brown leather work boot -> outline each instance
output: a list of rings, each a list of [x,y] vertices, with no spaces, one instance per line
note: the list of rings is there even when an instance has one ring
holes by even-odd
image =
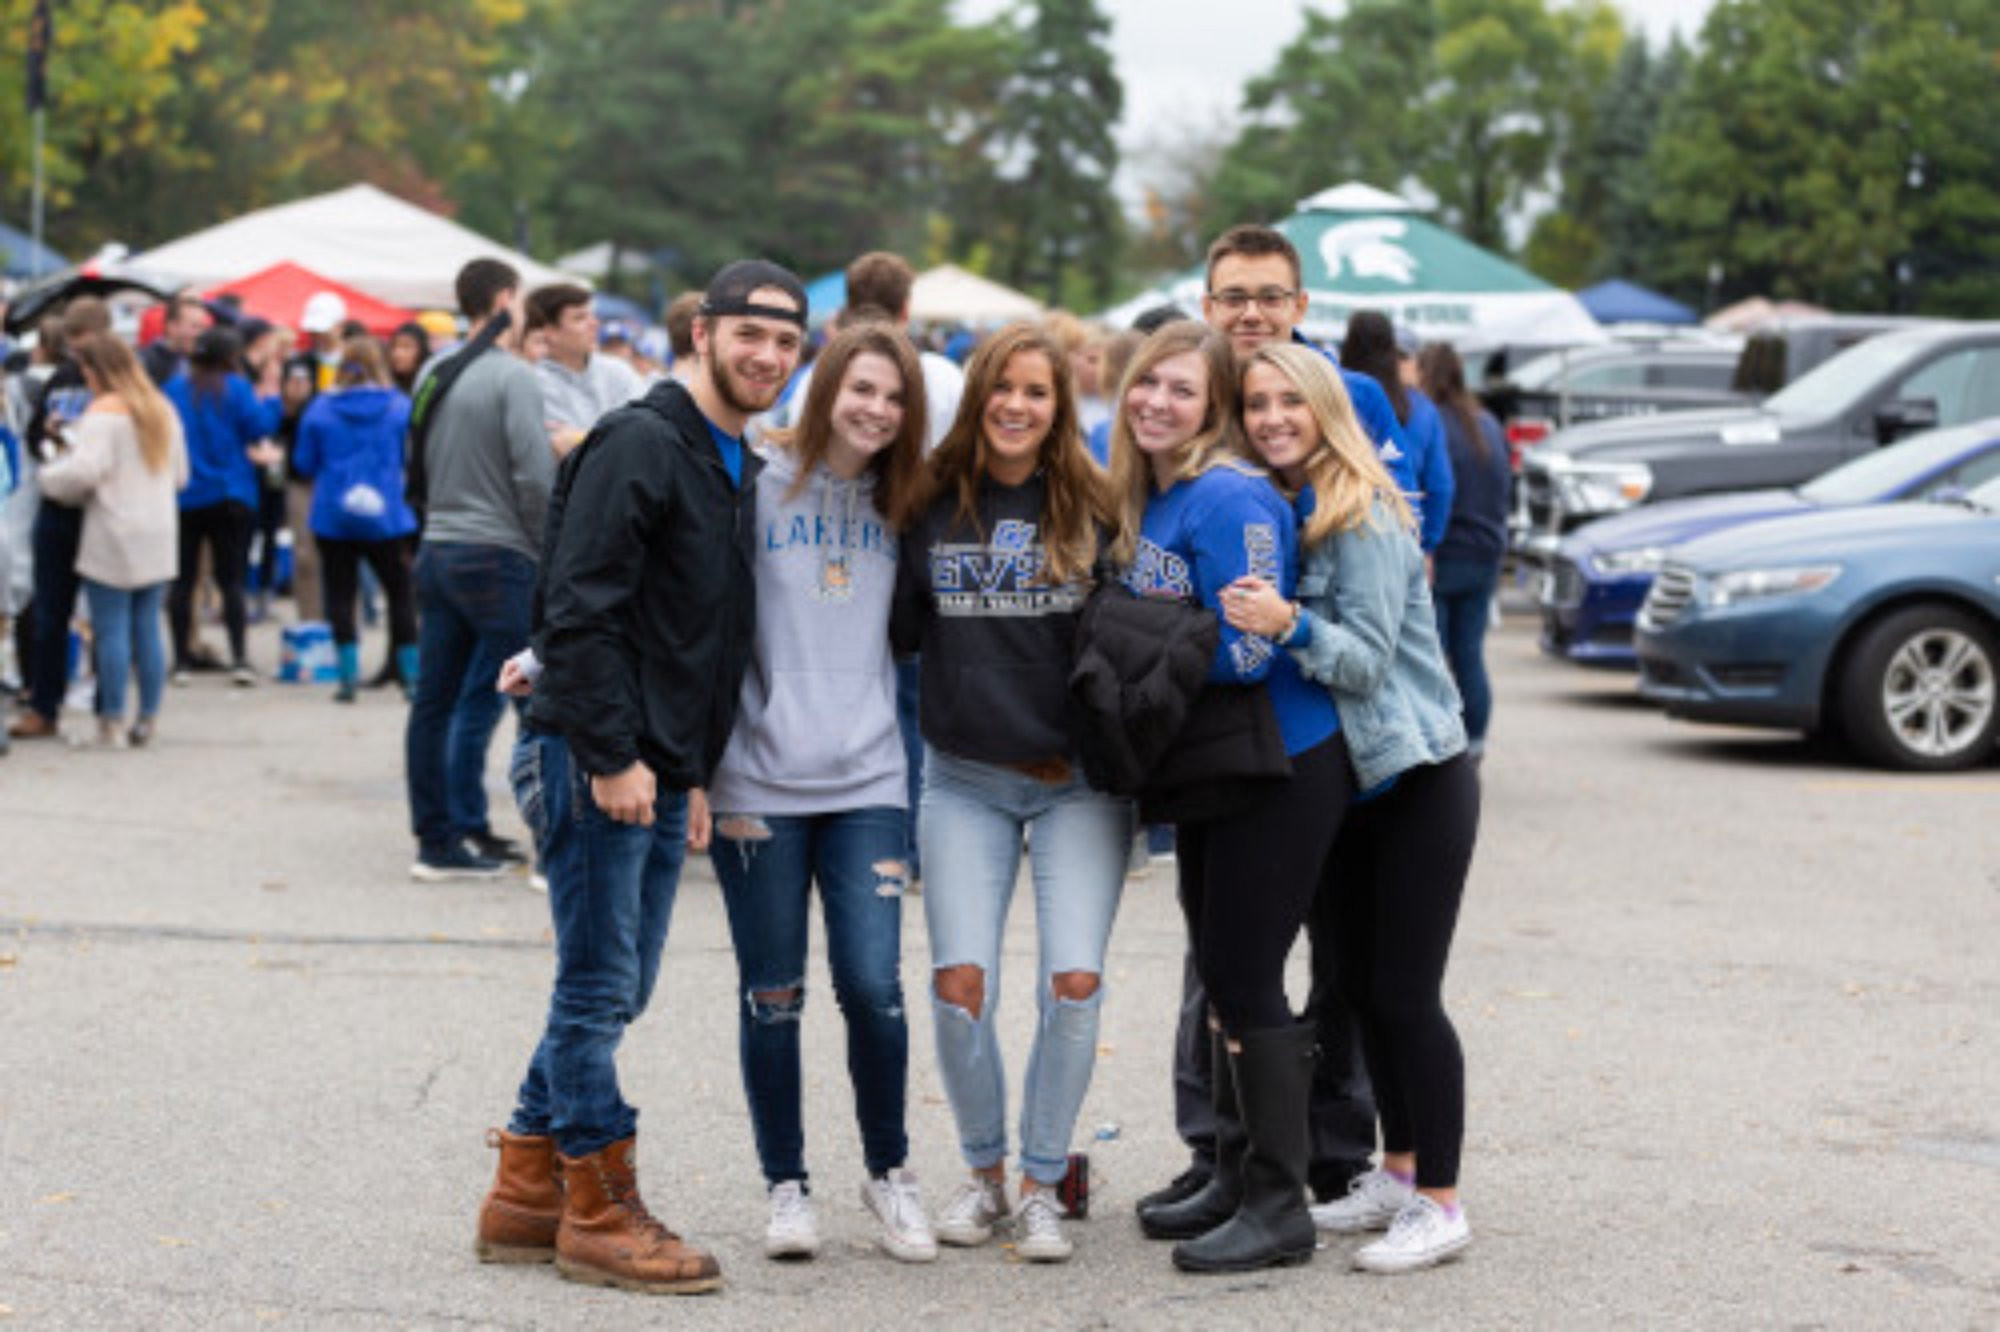
[[[633,1159],[635,1140],[630,1137],[583,1158],[560,1156],[567,1198],[556,1240],[557,1270],[570,1280],[648,1293],[691,1294],[714,1290],[723,1283],[715,1257],[689,1245],[650,1214],[638,1193]]]
[[[494,1182],[480,1209],[475,1249],[481,1261],[496,1263],[545,1263],[555,1260],[557,1231],[563,1214],[564,1199],[554,1143],[549,1136],[518,1136],[499,1129],[488,1129],[487,1144],[500,1153]]]

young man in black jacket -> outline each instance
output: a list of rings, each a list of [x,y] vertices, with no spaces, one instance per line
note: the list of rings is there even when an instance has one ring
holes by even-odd
[[[500,1152],[498,1175],[479,1217],[477,1250],[487,1261],[555,1261],[565,1277],[598,1284],[669,1293],[709,1291],[721,1283],[715,1258],[682,1241],[650,1216],[637,1191],[633,1162],[637,1113],[620,1096],[614,1056],[624,1028],[644,1010],[655,981],[685,848],[706,846],[710,818],[701,794],[729,739],[754,627],[755,458],[740,438],[750,417],[769,408],[797,365],[806,324],[806,295],[796,276],[772,263],[744,260],[724,268],[709,285],[694,329],[699,371],[688,386],[669,381],[603,418],[561,467],[549,510],[533,644],[542,668],[511,772],[516,794],[547,866],[559,964],[546,1030],[530,1063],[508,1131],[489,1136]]]

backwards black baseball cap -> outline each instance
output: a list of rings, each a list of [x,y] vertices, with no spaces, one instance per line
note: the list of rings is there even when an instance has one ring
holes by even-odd
[[[803,285],[796,275],[782,266],[765,260],[749,259],[730,263],[716,273],[708,284],[698,313],[703,317],[748,316],[783,320],[795,323],[802,329],[807,325],[807,296]],[[796,309],[752,301],[750,296],[760,288],[776,288],[796,300]]]

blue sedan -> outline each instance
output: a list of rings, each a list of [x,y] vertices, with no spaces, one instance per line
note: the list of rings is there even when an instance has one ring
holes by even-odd
[[[1670,547],[1741,524],[1835,507],[1916,499],[1953,491],[1967,492],[2000,475],[2000,419],[1989,419],[1920,435],[1840,465],[1801,487],[1693,497],[1640,507],[1594,522],[1565,538],[1541,582],[1542,651],[1580,664],[1628,668],[1636,665],[1632,634],[1639,609]]]
[[[1870,760],[1888,767],[1939,771],[1973,766],[1992,757],[2000,722],[2000,479],[1954,501],[1868,506],[1737,528],[1674,548],[1641,609],[1637,638],[1641,694],[1680,718],[1838,733]]]

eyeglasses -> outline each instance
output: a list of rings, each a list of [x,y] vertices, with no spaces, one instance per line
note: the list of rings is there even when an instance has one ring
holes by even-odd
[[[1206,293],[1210,300],[1227,314],[1240,314],[1252,301],[1266,314],[1279,314],[1294,301],[1299,293],[1294,289],[1267,287],[1254,292],[1233,288]]]

